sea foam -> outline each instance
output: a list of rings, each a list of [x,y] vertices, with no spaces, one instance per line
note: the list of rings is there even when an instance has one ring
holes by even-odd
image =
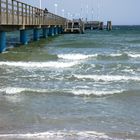
[[[84,96],[92,96],[90,95],[100,96],[111,95],[121,93],[125,91],[121,90],[115,90],[107,91],[99,90],[101,91],[95,90],[86,90],[82,89],[84,90],[74,90],[73,89],[72,94],[79,96],[77,95],[81,96],[79,95]]]
[[[58,58],[70,60],[82,60],[94,57],[98,56],[96,55],[98,54],[93,55],[89,55],[79,54],[60,54],[59,53]]]
[[[130,80],[135,81],[140,81],[140,77],[136,76],[127,76],[113,75],[74,75],[76,78],[81,79],[90,79],[96,81],[102,81],[109,82],[122,81],[126,81]]]
[[[20,139],[40,139],[55,140],[53,139],[57,140],[74,139],[88,139],[92,140],[99,139],[105,140],[106,139],[111,140],[111,138],[104,133],[100,133],[93,131],[56,131],[58,132],[53,131],[49,131],[47,132],[37,133],[19,134],[0,134],[0,138],[11,138],[15,139],[13,138]]]
[[[0,62],[0,65],[7,66],[21,67],[26,68],[26,67],[29,68],[43,68],[47,67],[54,68],[66,68],[71,67],[77,64],[77,62]]]
[[[3,92],[7,95],[13,95],[27,91],[25,92],[33,92],[44,93],[49,91],[46,89],[35,89],[27,88],[13,87],[8,87],[6,88],[0,89],[0,92]]]
[[[133,54],[131,53],[127,55],[130,57],[135,58],[140,58],[140,54]]]
[[[100,91],[93,89],[72,89],[64,90],[60,91],[56,89],[38,89],[26,88],[12,87],[8,87],[6,88],[0,89],[0,92],[3,92],[5,96],[6,95],[14,95],[19,94],[23,92],[28,92],[39,93],[54,94],[52,93],[59,94],[68,95],[83,96],[92,96],[90,95],[101,96],[115,94],[125,92],[122,90],[100,90]]]

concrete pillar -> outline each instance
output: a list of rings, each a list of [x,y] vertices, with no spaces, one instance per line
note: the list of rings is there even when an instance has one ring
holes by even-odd
[[[63,28],[61,27],[63,26],[59,27],[59,34],[62,34],[63,32]]]
[[[111,21],[107,21],[107,29],[108,31],[112,30],[112,22]]]
[[[6,32],[2,31],[0,31],[0,53],[6,50]]]
[[[99,26],[99,30],[103,30],[104,28],[104,23],[102,22],[100,22]]]
[[[27,31],[28,30],[20,30],[20,41],[22,45],[24,45],[28,44]]]
[[[48,34],[48,28],[43,28],[43,38],[47,38]]]
[[[57,35],[58,33],[59,27],[57,25],[54,29],[54,34]]]
[[[62,34],[62,27],[58,27],[58,34]]]
[[[34,41],[38,41],[40,39],[40,35],[38,27],[37,29],[36,27],[33,31],[33,37]]]
[[[58,34],[61,34],[60,29],[60,27],[58,27]]]
[[[54,36],[54,27],[49,27],[49,31],[48,36]]]

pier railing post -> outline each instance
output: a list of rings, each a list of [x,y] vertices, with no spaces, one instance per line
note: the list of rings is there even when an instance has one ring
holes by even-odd
[[[0,53],[1,53],[6,50],[6,32],[2,31],[0,31]]]

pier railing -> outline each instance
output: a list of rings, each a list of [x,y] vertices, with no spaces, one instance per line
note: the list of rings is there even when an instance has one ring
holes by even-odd
[[[0,25],[14,25],[19,26],[17,25],[30,26],[40,25],[42,26],[59,25],[64,26],[66,21],[66,19],[64,18],[49,12],[32,6],[25,3],[20,2],[16,0],[0,0]]]

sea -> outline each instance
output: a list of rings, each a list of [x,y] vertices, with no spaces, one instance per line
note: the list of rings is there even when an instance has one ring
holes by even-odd
[[[41,39],[36,42],[29,41],[29,45],[23,46],[19,45],[19,33],[17,32],[7,34],[7,42],[8,50],[0,55],[0,139],[3,140],[140,140],[140,26],[114,26],[112,31],[102,30],[86,31],[85,34],[64,34],[53,37],[49,37],[46,39]]]

